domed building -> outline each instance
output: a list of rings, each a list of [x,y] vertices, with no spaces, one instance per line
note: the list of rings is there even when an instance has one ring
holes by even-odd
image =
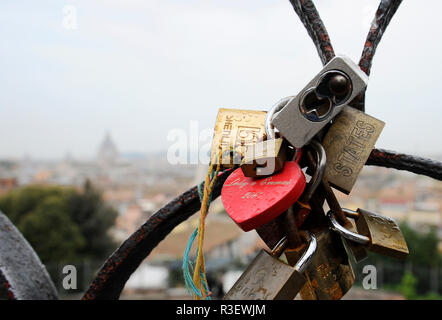
[[[101,144],[98,151],[97,158],[98,163],[102,166],[108,166],[115,165],[119,157],[119,153],[117,148],[109,132],[107,132],[104,139]]]

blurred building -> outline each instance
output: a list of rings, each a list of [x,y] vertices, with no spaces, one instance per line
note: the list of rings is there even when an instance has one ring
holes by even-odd
[[[99,148],[97,156],[97,160],[100,165],[105,166],[109,166],[114,165],[116,164],[119,157],[119,153],[115,144],[109,132],[107,132]]]

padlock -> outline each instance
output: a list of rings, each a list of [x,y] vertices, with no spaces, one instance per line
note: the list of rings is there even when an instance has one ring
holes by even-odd
[[[277,128],[284,138],[288,140],[294,147],[300,148],[306,144],[329,122],[341,111],[343,106],[353,100],[358,94],[364,90],[368,82],[368,77],[357,65],[348,58],[343,56],[336,56],[328,63],[324,67],[318,75],[297,95],[292,98],[272,120],[273,125]]]
[[[300,291],[301,298],[304,300],[339,300],[348,292],[353,285],[355,279],[355,275],[339,235],[327,228],[315,233],[317,244],[317,251],[312,261],[305,271],[305,276],[307,281]],[[299,257],[302,252],[302,248],[287,248],[284,253],[289,264],[292,265],[298,261]]]
[[[346,218],[339,203],[330,186],[326,177],[322,174],[322,191],[329,206],[335,213],[343,226],[351,231],[355,231],[356,229],[355,225],[350,220]],[[357,263],[367,258],[367,253],[363,245],[353,242],[347,242],[345,238],[343,238],[344,246],[348,248],[349,252],[354,259]],[[325,162],[327,158],[324,147],[318,142],[313,139],[310,143],[316,153],[316,157],[321,159]],[[310,167],[317,167],[310,152],[307,152],[307,157]]]
[[[358,110],[349,106],[345,106],[340,113],[333,121],[332,125],[325,136],[322,143],[327,155],[327,163],[325,175],[330,185],[347,194],[351,192],[359,174],[366,162],[385,124],[385,123]]]
[[[289,148],[286,140],[282,138],[277,138],[271,121],[274,115],[282,109],[292,97],[289,97],[282,99],[271,108],[267,113],[265,120],[265,127],[266,135],[268,140],[262,141],[248,146],[241,165],[243,172],[246,177],[261,177],[271,175],[282,170],[284,163],[287,159],[291,158],[294,150]]]
[[[317,218],[307,226],[313,231],[319,229],[316,234],[318,242],[318,253],[315,257],[311,265],[306,269],[306,276],[307,282],[300,291],[301,298],[305,300],[334,300],[341,299],[353,285],[355,278],[353,270],[341,238],[329,230],[324,223],[324,219],[325,215],[322,206],[312,201],[322,197],[316,194],[317,192],[324,193],[323,183],[323,174],[317,183],[321,183],[321,188],[317,189],[319,185],[316,186],[314,196],[311,201],[312,213],[308,216]],[[312,169],[318,172],[318,167],[325,166],[326,157],[325,152],[320,144],[312,140],[310,144],[316,152],[316,163],[309,152],[307,152],[307,158]],[[300,256],[300,248],[287,248],[285,254],[289,264],[293,264]]]
[[[269,177],[258,179],[250,178],[245,176],[240,168],[236,169],[227,179],[224,184],[221,192],[221,196],[224,207],[229,216],[245,231],[249,231],[263,225],[268,222],[274,219],[285,211],[297,200],[304,190],[306,183],[305,177],[298,163],[294,161],[290,161],[285,163],[283,170]]]
[[[221,163],[223,168],[230,168],[236,165],[240,165],[247,146],[252,145],[257,142],[264,140],[266,138],[265,127],[265,120],[267,113],[264,111],[229,109],[221,108],[218,113],[212,143],[210,159],[212,164],[217,164],[220,158],[221,152]]]
[[[224,297],[223,300],[291,300],[296,296],[306,280],[303,274],[306,268],[311,262],[316,252],[317,244],[316,237],[312,234],[308,233],[308,237],[309,244],[307,249],[296,263],[294,267],[290,266],[278,259],[287,243],[287,238],[283,239],[270,254],[264,250],[261,250],[238,280]]]
[[[346,218],[345,214],[328,183],[327,179],[324,176],[323,183],[323,187],[325,194],[326,199],[329,206],[333,212],[337,213],[342,226],[346,229],[352,232],[356,232],[356,226],[354,222],[352,224],[352,220]],[[349,253],[353,258],[356,263],[358,263],[362,261],[368,257],[367,252],[365,247],[359,243],[350,241],[344,237],[342,237],[343,245],[348,249]]]
[[[294,98],[294,96],[289,96],[280,100],[274,105],[272,107],[267,113],[265,121],[265,127],[267,138],[268,139],[275,139],[276,137],[276,133],[277,133],[272,123],[273,119],[274,116],[285,107],[290,100]]]
[[[312,171],[314,171],[310,180],[304,191],[298,200],[293,204],[292,209],[294,213],[294,218],[296,222],[296,226],[300,227],[308,217],[312,209],[309,203],[315,191],[320,184],[325,170],[325,153],[317,153],[316,164]],[[281,226],[285,223],[278,220],[280,219],[275,219],[257,228],[256,229],[257,233],[266,244],[267,246],[272,247],[285,235],[284,227]],[[298,149],[297,161],[299,161],[302,153],[302,149]],[[313,218],[323,219],[320,215]]]
[[[384,255],[400,259],[404,259],[408,256],[409,252],[405,239],[396,222],[392,219],[388,217],[380,215],[370,211],[362,209],[357,209],[357,212],[347,209],[342,208],[344,213],[355,220],[358,233],[353,232],[341,226],[336,220],[331,209],[327,214],[333,230],[337,231],[341,236],[347,239],[364,245],[369,250]]]
[[[261,177],[271,175],[280,171],[281,171],[287,158],[289,152],[286,140],[282,138],[261,141],[247,147],[242,163],[240,167],[246,177]]]

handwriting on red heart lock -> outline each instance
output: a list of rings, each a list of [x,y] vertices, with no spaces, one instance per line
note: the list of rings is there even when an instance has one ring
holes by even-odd
[[[221,194],[223,204],[230,217],[245,231],[249,231],[257,228],[274,219],[288,209],[300,196],[305,189],[306,179],[298,163],[294,161],[290,161],[285,163],[283,170],[271,176],[260,179],[245,177],[241,169],[235,170],[224,183]]]

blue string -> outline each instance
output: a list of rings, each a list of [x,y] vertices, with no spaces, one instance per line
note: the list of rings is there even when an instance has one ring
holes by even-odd
[[[193,243],[197,235],[198,228],[196,228],[192,234],[189,240],[185,249],[182,268],[186,287],[189,293],[193,293],[197,295],[202,298],[202,295],[198,289],[195,285],[193,281],[192,273],[190,269],[193,269],[194,263],[191,261],[189,261],[190,250],[191,250]]]
[[[184,254],[182,267],[186,288],[190,294],[196,295],[202,299],[204,299],[204,297],[200,290],[198,289],[193,281],[193,275],[192,277],[193,272],[194,262],[189,259],[191,249],[198,232],[198,227],[196,227],[194,231],[190,237],[186,246]],[[205,275],[201,271],[201,277],[203,279],[203,287],[207,301],[212,299],[208,295],[209,290],[207,284],[205,280]],[[203,182],[198,185],[198,193],[202,203],[203,194],[202,185],[205,183]],[[207,205],[209,206],[212,198],[212,196],[210,193]],[[197,245],[196,252],[196,257],[198,254],[199,248]],[[213,173],[212,176],[213,179]]]

